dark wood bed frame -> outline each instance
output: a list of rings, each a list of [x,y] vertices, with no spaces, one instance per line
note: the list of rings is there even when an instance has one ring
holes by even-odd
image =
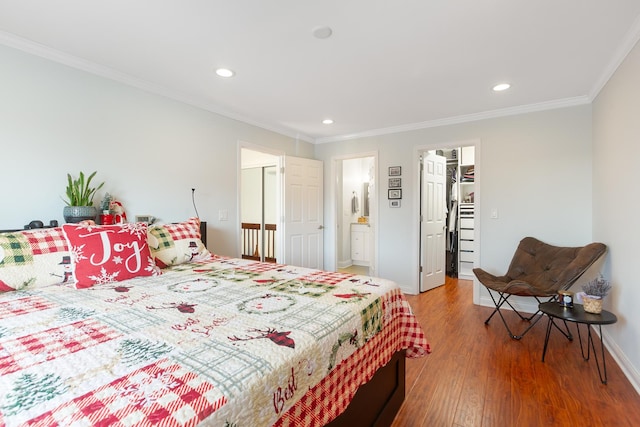
[[[406,351],[403,350],[395,353],[390,361],[383,367],[378,370],[370,381],[359,388],[352,401],[344,412],[327,425],[331,427],[352,427],[357,426],[390,427],[405,398],[405,357]],[[51,228],[52,223],[45,227],[41,221],[33,221],[22,229],[0,230],[0,232],[13,232],[38,228]],[[200,226],[201,238],[206,247],[207,241],[207,221],[202,221]]]
[[[331,427],[349,427],[360,426],[387,427],[391,425],[405,398],[405,349],[395,353],[387,365],[379,369],[371,380],[359,388],[352,401],[344,412],[333,421],[327,425]]]

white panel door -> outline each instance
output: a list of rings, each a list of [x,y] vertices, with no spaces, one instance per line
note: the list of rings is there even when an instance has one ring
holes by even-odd
[[[424,157],[422,207],[422,276],[420,290],[425,291],[444,284],[445,280],[446,242],[446,158],[435,154],[428,154]]]
[[[284,250],[284,263],[299,266],[319,269],[323,269],[323,162],[316,160],[285,156],[284,161]]]

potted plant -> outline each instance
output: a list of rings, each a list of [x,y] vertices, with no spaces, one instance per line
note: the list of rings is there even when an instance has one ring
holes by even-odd
[[[67,205],[64,207],[63,214],[66,222],[75,223],[85,220],[95,220],[97,216],[97,210],[93,203],[93,199],[96,193],[104,184],[104,182],[95,187],[91,187],[91,183],[97,172],[96,170],[85,179],[85,174],[80,171],[78,179],[73,179],[71,175],[67,174],[68,180],[66,190],[67,201],[63,199]]]
[[[583,293],[582,297],[583,305],[585,312],[597,314],[601,313],[602,309],[602,300],[611,291],[611,286],[609,282],[601,276],[587,283],[582,286]]]

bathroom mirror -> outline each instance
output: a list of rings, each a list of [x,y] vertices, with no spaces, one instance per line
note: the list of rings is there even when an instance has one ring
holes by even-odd
[[[362,198],[362,216],[367,217],[369,216],[369,183],[364,181],[363,185]]]

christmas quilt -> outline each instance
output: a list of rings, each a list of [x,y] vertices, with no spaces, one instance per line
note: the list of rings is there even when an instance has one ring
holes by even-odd
[[[383,279],[213,256],[209,262],[188,263],[165,269],[161,275],[139,277],[120,282],[100,284],[83,290],[64,284],[0,294],[0,425],[87,425],[122,426],[145,425],[185,426],[200,425],[222,426],[319,425],[331,419],[346,406],[353,393],[338,384],[347,379],[353,389],[364,382],[397,351],[406,348],[408,357],[419,357],[429,352],[429,344],[397,285]]]

